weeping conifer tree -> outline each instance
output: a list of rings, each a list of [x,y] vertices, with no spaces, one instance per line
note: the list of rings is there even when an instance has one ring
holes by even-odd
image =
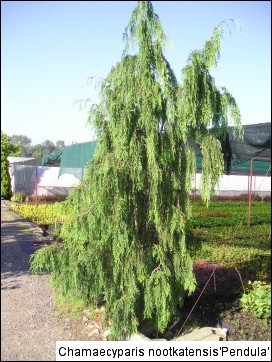
[[[31,264],[32,270],[36,272],[45,268],[51,271],[53,279],[65,294],[80,296],[89,304],[96,305],[103,299],[106,309],[106,321],[110,326],[112,339],[121,339],[137,331],[138,325],[147,320],[160,331],[164,331],[174,315],[177,307],[183,305],[184,297],[195,290],[195,279],[192,268],[192,261],[188,251],[190,240],[186,240],[187,230],[186,223],[190,216],[190,206],[188,196],[196,170],[194,147],[195,143],[200,144],[203,155],[203,169],[201,189],[203,199],[207,203],[223,172],[224,163],[219,137],[225,134],[228,123],[228,115],[232,116],[236,129],[241,129],[239,111],[234,99],[226,90],[218,89],[208,70],[216,64],[220,51],[220,41],[224,24],[219,25],[201,51],[196,51],[191,54],[183,71],[182,82],[180,86],[163,52],[167,41],[158,17],[154,12],[151,2],[138,2],[125,31],[125,50],[121,60],[111,71],[101,86],[100,103],[90,110],[90,122],[97,131],[98,141],[94,158],[90,164],[82,182],[69,196],[65,203],[66,212],[71,216],[61,229],[62,245],[49,247],[36,253]],[[136,54],[130,54],[131,46],[136,46]]]

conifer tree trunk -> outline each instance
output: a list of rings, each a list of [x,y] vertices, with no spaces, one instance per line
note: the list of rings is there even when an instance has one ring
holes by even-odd
[[[209,197],[223,172],[223,157],[218,136],[225,132],[228,124],[227,116],[231,110],[236,127],[240,127],[240,116],[235,101],[228,92],[217,89],[209,72],[219,54],[222,25],[215,29],[213,36],[203,49],[192,53],[183,71],[183,82],[179,85],[173,72],[163,53],[167,40],[150,1],[140,1],[133,13],[125,34],[125,50],[121,60],[111,71],[101,87],[100,103],[91,110],[89,120],[97,132],[98,142],[94,159],[89,165],[83,181],[69,196],[65,204],[71,220],[63,226],[61,233],[64,242],[61,248],[55,246],[37,252],[31,266],[34,271],[45,267],[52,271],[52,276],[65,293],[74,294],[95,305],[103,299],[106,303],[106,319],[110,326],[112,339],[122,339],[135,332],[141,323],[148,322],[161,332],[165,330],[175,313],[176,305],[182,306],[186,295],[194,292],[195,284],[191,258],[187,246],[191,240],[186,240],[187,228],[186,222],[190,216],[190,207],[188,195],[191,189],[196,167],[195,161],[194,144],[200,143],[203,155],[202,193],[204,201],[209,202]],[[129,53],[133,44],[136,48],[136,54]]]

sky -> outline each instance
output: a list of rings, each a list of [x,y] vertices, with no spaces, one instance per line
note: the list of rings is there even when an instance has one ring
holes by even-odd
[[[123,34],[132,13],[137,4],[137,1],[1,1],[1,109],[2,131],[8,135],[25,135],[31,139],[33,145],[49,140],[55,142],[62,139],[67,146],[73,143],[88,142],[95,138],[93,130],[87,122],[90,105],[99,101],[97,82],[107,76],[113,66],[120,61],[124,47]],[[233,19],[235,25],[226,29],[222,42],[221,56],[217,68],[211,72],[217,85],[226,87],[236,100],[240,109],[243,124],[271,122],[271,1],[152,1],[153,7],[171,44],[165,55],[180,83],[182,70],[192,50],[202,49],[206,41],[210,39],[213,29],[225,19]]]

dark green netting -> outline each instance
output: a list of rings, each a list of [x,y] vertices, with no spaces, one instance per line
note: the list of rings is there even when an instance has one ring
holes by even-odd
[[[271,161],[267,160],[268,161],[262,160],[257,160],[253,159],[252,167],[252,171],[254,175],[271,175]],[[238,174],[249,175],[250,171],[250,160],[242,163],[237,164],[233,161],[231,161],[231,171],[225,172],[228,174]],[[196,166],[198,171],[201,172],[202,166],[202,161],[203,157],[201,156],[197,156],[196,159]]]
[[[239,140],[234,136],[233,132],[233,128],[229,128],[228,132],[230,145],[231,155],[230,155],[234,165],[244,164],[244,162],[256,157],[266,158],[271,160],[271,123],[263,123],[261,124],[248,125],[244,126],[244,136],[243,140]]]
[[[59,150],[43,157],[42,158],[42,166],[47,165],[45,166],[49,166],[54,165],[52,166],[60,165],[60,161],[62,154],[63,150]]]
[[[250,160],[253,159],[252,170],[254,174],[267,174],[271,175],[271,123],[261,123],[263,124],[245,125],[244,128],[244,137],[240,140],[235,135],[232,127],[229,127],[226,137],[221,140],[222,149],[223,155],[224,153],[225,168],[226,173],[230,174],[234,174],[238,173],[243,174],[248,174],[250,171]],[[202,167],[202,157],[199,145],[195,145],[196,161],[197,170],[201,171]]]

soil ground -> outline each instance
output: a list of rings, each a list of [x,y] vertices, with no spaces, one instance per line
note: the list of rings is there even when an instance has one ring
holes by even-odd
[[[5,205],[1,205],[1,361],[55,361],[55,355],[56,341],[82,340],[103,340],[103,330],[99,320],[89,321],[87,316],[82,315],[78,321],[66,316],[58,317],[53,303],[52,292],[47,275],[32,275],[29,270],[29,256],[38,248],[34,246],[42,240],[36,233],[38,228],[8,209]]]

